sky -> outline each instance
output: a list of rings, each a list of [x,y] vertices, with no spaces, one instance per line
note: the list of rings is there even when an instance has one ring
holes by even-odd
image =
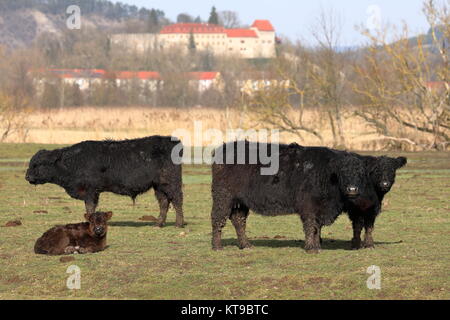
[[[188,13],[195,17],[199,15],[202,19],[207,20],[212,6],[216,7],[218,11],[229,10],[238,12],[241,23],[250,24],[256,19],[267,19],[271,21],[279,35],[285,36],[293,40],[301,40],[311,44],[315,44],[310,32],[317,26],[317,20],[322,10],[329,12],[331,9],[339,19],[342,26],[340,46],[356,46],[364,43],[365,39],[355,28],[356,24],[374,28],[380,25],[401,25],[403,21],[407,23],[411,31],[411,35],[427,32],[428,28],[426,20],[422,12],[423,0],[120,0],[122,2],[142,7],[160,9],[164,11],[167,17],[174,21],[179,13]]]

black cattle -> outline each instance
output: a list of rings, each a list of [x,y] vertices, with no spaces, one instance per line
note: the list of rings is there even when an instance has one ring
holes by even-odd
[[[152,136],[139,139],[119,141],[86,141],[64,148],[50,151],[44,150],[39,151],[32,157],[26,176],[26,180],[33,184],[53,183],[63,187],[68,194],[75,199],[84,200],[87,213],[93,214],[98,204],[99,196],[102,192],[109,192],[130,197],[134,200],[139,195],[153,188],[160,207],[159,226],[164,226],[169,205],[171,202],[176,210],[176,225],[179,227],[183,226],[183,217],[182,204],[183,200],[182,185],[182,170],[180,158],[182,154],[182,146],[180,141],[172,137]],[[172,160],[172,150],[176,159]]]
[[[345,203],[361,195],[369,198],[374,191],[368,180],[366,170],[362,161],[349,153],[339,153],[327,148],[315,147],[302,147],[296,144],[286,145],[279,144],[277,154],[268,152],[273,158],[279,160],[279,169],[277,173],[272,175],[262,175],[260,169],[264,166],[259,156],[261,147],[266,151],[268,144],[245,142],[245,158],[245,164],[236,164],[236,157],[239,148],[238,144],[244,145],[243,141],[225,144],[214,151],[214,162],[212,166],[212,191],[213,205],[211,214],[212,224],[212,246],[215,250],[222,249],[221,240],[221,232],[229,217],[236,230],[240,249],[246,248],[251,246],[245,234],[246,220],[250,210],[262,215],[271,216],[289,214],[300,214],[305,234],[305,249],[309,252],[317,252],[320,248],[320,231],[323,226],[332,224],[343,211]],[[258,155],[254,165],[249,162],[251,152]],[[227,148],[235,153],[231,157],[227,157]],[[222,157],[227,160],[224,164],[220,164]]]
[[[371,182],[376,193],[371,198],[361,197],[351,202],[347,202],[346,210],[352,223],[353,231],[353,237],[351,243],[352,249],[359,249],[363,247],[370,248],[374,247],[373,235],[374,225],[376,218],[380,212],[382,207],[382,202],[385,194],[389,192],[395,181],[396,171],[407,163],[407,159],[404,157],[393,158],[384,156],[380,157],[354,155],[358,157],[364,162]],[[361,242],[361,232],[364,227],[365,233],[364,242]]]

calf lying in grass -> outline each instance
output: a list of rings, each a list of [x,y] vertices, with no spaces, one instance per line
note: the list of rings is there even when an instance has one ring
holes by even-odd
[[[104,250],[106,246],[107,222],[112,217],[112,212],[96,212],[92,214],[86,213],[85,217],[88,222],[84,222],[75,224],[68,224],[64,226],[55,226],[47,231],[36,241],[34,249],[35,253],[40,254],[59,255],[77,253],[91,253]]]

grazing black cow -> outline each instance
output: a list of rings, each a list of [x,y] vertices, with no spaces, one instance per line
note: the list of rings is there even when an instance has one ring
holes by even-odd
[[[212,191],[213,205],[211,214],[212,222],[212,246],[214,250],[222,249],[221,240],[221,232],[229,217],[236,230],[240,249],[251,247],[245,233],[246,221],[250,209],[261,215],[270,216],[289,214],[300,214],[305,234],[305,249],[309,252],[318,252],[320,248],[320,231],[323,226],[332,224],[343,211],[345,203],[360,195],[365,195],[369,198],[374,191],[368,179],[364,164],[361,160],[349,153],[339,153],[327,148],[315,147],[302,147],[296,144],[286,145],[278,145],[278,152],[270,153],[270,158],[279,160],[279,169],[277,173],[272,175],[262,175],[260,169],[265,166],[260,157],[260,149],[271,151],[272,145],[239,141],[229,144],[225,144],[214,151],[214,162],[212,166]],[[236,164],[236,158],[240,150],[245,150],[245,164]],[[249,155],[257,154],[257,161],[251,164]],[[229,158],[226,154],[232,149],[234,154]],[[222,158],[227,160],[220,164]]]
[[[85,141],[66,148],[56,149],[51,151],[41,150],[32,157],[26,176],[26,180],[33,184],[53,183],[63,187],[68,194],[75,199],[84,200],[87,213],[93,214],[98,204],[100,192],[109,192],[130,197],[134,200],[139,195],[153,188],[160,207],[159,226],[164,226],[169,205],[171,202],[176,210],[176,226],[183,227],[183,217],[182,204],[183,200],[182,185],[182,168],[180,159],[182,155],[182,146],[180,141],[172,137],[152,136],[139,139],[119,141]],[[172,159],[173,152],[176,159]]]
[[[346,210],[352,223],[353,231],[353,237],[351,243],[352,249],[369,248],[374,248],[374,243],[372,233],[374,229],[374,225],[376,218],[381,211],[382,203],[385,194],[389,192],[395,181],[396,171],[407,163],[407,158],[403,157],[393,158],[385,156],[379,157],[354,155],[358,157],[364,162],[371,182],[375,191],[375,195],[372,195],[372,198],[367,198],[362,196],[355,200],[347,203]],[[364,242],[361,242],[361,232],[364,227],[365,233]]]

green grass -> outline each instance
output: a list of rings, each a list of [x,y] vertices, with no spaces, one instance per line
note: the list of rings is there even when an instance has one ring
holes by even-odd
[[[184,166],[185,215],[187,226],[183,229],[174,228],[174,210],[169,211],[167,227],[160,229],[151,223],[138,220],[144,215],[158,216],[159,210],[152,191],[138,198],[134,208],[130,199],[106,193],[101,196],[100,209],[114,211],[108,234],[108,248],[101,253],[74,256],[76,261],[62,263],[59,257],[37,255],[33,253],[34,242],[45,231],[54,225],[81,221],[85,204],[69,197],[61,188],[51,184],[33,187],[24,180],[27,159],[39,149],[58,147],[29,144],[0,144],[0,299],[60,298],[65,299],[93,298],[134,299],[450,299],[450,153],[425,153],[405,154],[409,160],[407,167],[399,171],[397,181],[393,189],[386,197],[386,205],[376,224],[375,235],[376,249],[351,251],[349,242],[352,232],[348,218],[343,214],[332,226],[323,229],[323,249],[319,255],[309,255],[302,250],[304,236],[298,216],[266,217],[250,214],[247,231],[255,248],[241,252],[236,246],[236,237],[233,226],[228,221],[224,234],[225,250],[216,253],[210,249],[211,231],[209,218],[211,206],[210,183],[210,169],[206,166]],[[71,263],[81,267],[81,290],[66,289],[66,269]],[[365,271],[371,264],[381,267],[381,290],[369,290],[365,284],[369,275]],[[23,225],[16,227],[3,227],[8,221],[20,219]],[[33,213],[44,209],[47,213]]]

